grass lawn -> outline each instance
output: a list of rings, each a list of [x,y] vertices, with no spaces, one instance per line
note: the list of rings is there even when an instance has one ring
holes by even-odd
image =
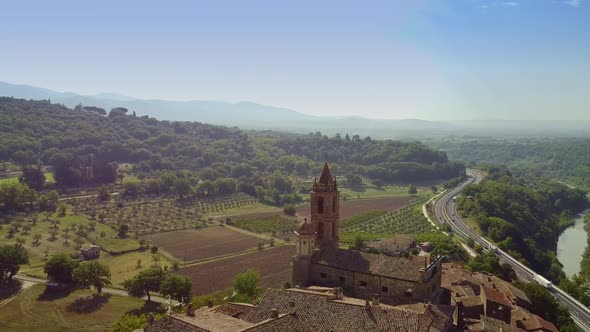
[[[114,287],[120,287],[123,281],[134,276],[141,271],[153,266],[153,255],[148,251],[142,252],[134,252],[115,256],[109,255],[105,253],[101,253],[101,256],[98,260],[103,263],[109,268],[112,277],[111,280]],[[42,264],[32,267],[25,265],[22,266],[19,272],[31,276],[45,279],[47,276],[43,270]],[[172,264],[167,257],[160,254],[155,254],[160,260],[159,264],[163,267],[166,266],[171,270]],[[138,268],[138,260],[141,260],[141,264]]]
[[[13,183],[17,183],[18,182],[18,178],[17,177],[14,177],[10,178],[4,178],[0,179],[0,185],[5,184]]]
[[[45,177],[46,184],[54,184],[55,182],[54,176],[53,173],[44,173]],[[5,183],[14,183],[18,182],[18,177],[12,177],[10,178],[6,178],[0,179],[0,185],[4,184]]]
[[[92,297],[93,292],[86,290],[77,290],[70,293],[66,292],[53,292],[45,291],[45,285],[34,285],[26,289],[11,301],[0,309],[0,331],[109,331],[113,322],[121,318],[124,314],[145,311],[144,301],[136,298],[106,294],[96,297]]]
[[[371,187],[360,189],[344,188],[340,188],[340,195],[342,198],[346,197],[347,199],[368,198],[380,198],[397,197],[408,196],[408,186],[386,186],[378,189]],[[427,192],[431,192],[431,189],[427,188],[418,187],[418,194],[424,194]]]
[[[123,178],[123,185],[127,184],[128,183],[138,183],[141,181],[135,175],[125,174]]]

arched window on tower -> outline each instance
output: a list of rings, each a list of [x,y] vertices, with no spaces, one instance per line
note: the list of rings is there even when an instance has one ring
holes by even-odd
[[[321,222],[319,222],[318,225],[317,233],[317,237],[320,241],[321,240],[324,238],[324,224]]]
[[[324,199],[323,197],[319,197],[318,200],[318,211],[316,211],[320,214],[323,214],[324,210]]]

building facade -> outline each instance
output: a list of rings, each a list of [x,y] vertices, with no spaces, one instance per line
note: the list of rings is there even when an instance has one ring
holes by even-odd
[[[438,303],[441,295],[441,265],[442,257],[435,258],[415,256],[405,257],[395,257],[339,248],[340,201],[336,180],[332,175],[327,162],[319,179],[314,182],[310,207],[310,220],[305,220],[298,231],[296,253],[292,260],[292,285],[302,287],[313,285],[342,288],[347,296],[359,298],[378,298],[384,303],[393,305],[423,302]]]

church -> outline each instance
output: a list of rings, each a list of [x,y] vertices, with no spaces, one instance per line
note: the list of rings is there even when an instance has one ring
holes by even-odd
[[[381,302],[392,305],[418,303],[420,302],[438,304],[442,295],[441,284],[442,257],[424,256],[398,257],[339,248],[340,196],[336,179],[332,174],[327,162],[319,178],[315,178],[311,194],[310,215],[305,220],[296,233],[297,237],[296,253],[291,262],[292,268],[291,282],[293,286],[303,288],[311,286],[340,287],[346,296],[364,299],[377,299]]]

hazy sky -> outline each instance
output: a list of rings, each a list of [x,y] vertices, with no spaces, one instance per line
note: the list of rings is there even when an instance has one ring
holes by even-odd
[[[454,119],[590,119],[590,0],[520,0],[510,1],[476,0],[304,1],[104,1],[2,1],[0,25],[0,80],[86,94],[115,92],[136,97],[183,100],[198,99],[233,101],[247,100],[318,115],[358,115],[389,118]]]

